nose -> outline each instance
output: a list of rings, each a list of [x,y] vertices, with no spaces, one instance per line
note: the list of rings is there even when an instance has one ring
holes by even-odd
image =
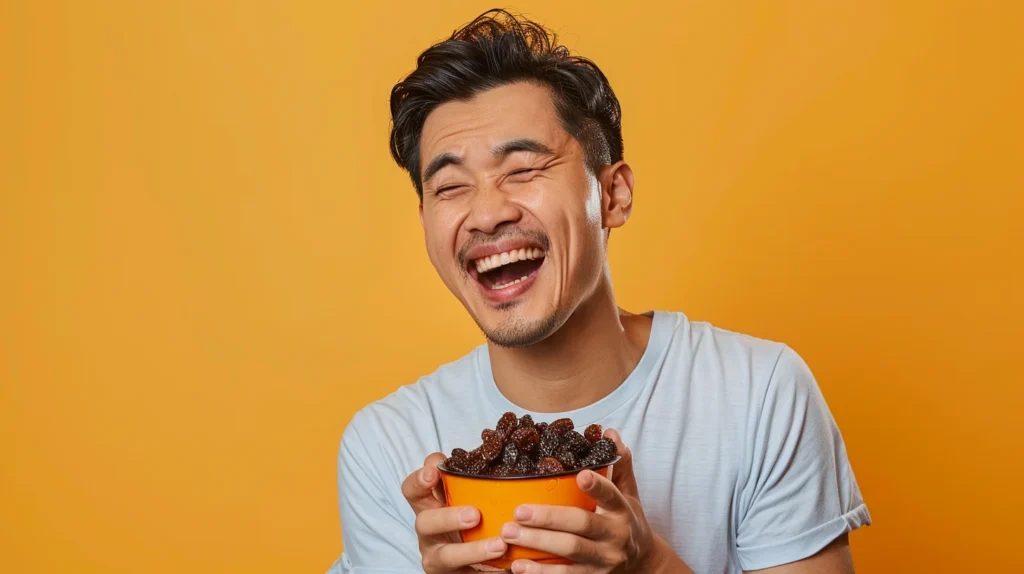
[[[509,196],[497,186],[489,185],[480,187],[474,196],[470,206],[470,211],[464,224],[468,232],[478,232],[489,235],[494,234],[501,225],[518,222],[522,216],[521,208],[510,200]]]

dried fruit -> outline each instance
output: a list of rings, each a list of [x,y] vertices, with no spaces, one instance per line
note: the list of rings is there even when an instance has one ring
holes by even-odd
[[[510,467],[514,467],[519,456],[518,448],[514,442],[510,442],[505,445],[502,458],[502,464]]]
[[[481,473],[487,468],[488,464],[477,451],[476,455],[471,455],[470,461],[465,471],[469,474],[479,475]]]
[[[614,442],[609,438],[602,438],[593,444],[585,460],[588,466],[596,464],[604,464],[612,461],[616,457],[617,448]]]
[[[445,466],[450,470],[458,472],[467,472],[467,464],[468,454],[464,449],[456,448],[452,450],[452,455],[446,459]]]
[[[513,412],[505,412],[499,420],[496,426],[496,432],[501,436],[503,441],[507,440],[516,429],[518,425],[518,419]]]
[[[522,423],[518,429],[512,434],[510,440],[514,442],[520,451],[527,453],[531,452],[536,448],[540,441],[540,436],[534,426],[523,426]]]
[[[528,456],[524,454],[520,454],[515,466],[515,472],[519,475],[531,475],[536,471],[537,467],[536,463]]]
[[[539,444],[538,455],[540,458],[553,456],[560,445],[560,440],[558,436],[551,433],[545,432],[541,439]]]
[[[539,462],[537,470],[539,475],[551,474],[564,471],[564,468],[558,460],[550,457],[545,457]]]
[[[502,463],[497,465],[493,467],[488,471],[488,475],[492,476],[501,477],[511,476],[514,472],[514,467],[509,466]]]
[[[561,418],[551,423],[547,426],[546,433],[553,433],[559,436],[573,429],[574,425],[573,421],[569,418]]]
[[[535,476],[575,470],[608,463],[615,459],[616,452],[615,442],[601,436],[603,428],[596,424],[589,425],[582,434],[575,430],[571,418],[562,418],[550,423],[535,423],[529,414],[518,419],[513,412],[503,413],[494,429],[484,429],[481,433],[482,444],[471,451],[455,448],[445,462],[446,470],[479,476]]]
[[[554,458],[558,460],[565,470],[574,470],[580,465],[576,455],[569,445],[562,445],[556,453]]]
[[[580,456],[586,455],[591,447],[591,443],[582,435],[575,430],[571,430],[562,435],[561,440],[562,446],[569,448],[575,455]]]
[[[492,461],[502,453],[504,446],[504,442],[496,432],[488,441],[484,442],[481,448],[481,454],[484,459],[489,462]]]

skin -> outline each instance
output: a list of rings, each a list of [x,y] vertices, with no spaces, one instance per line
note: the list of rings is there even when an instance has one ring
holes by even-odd
[[[427,117],[420,141],[420,162],[426,172],[446,157],[445,165],[424,179],[420,215],[428,256],[445,285],[457,297],[488,338],[492,369],[498,389],[512,402],[534,412],[563,412],[592,404],[616,389],[640,361],[650,334],[651,318],[619,310],[614,298],[607,255],[608,232],[627,223],[632,207],[634,180],[632,169],[624,161],[605,166],[595,173],[587,168],[582,147],[561,125],[547,87],[523,81],[485,91],[469,101],[442,103]],[[515,522],[504,525],[501,538],[471,543],[458,542],[457,532],[478,524],[479,512],[475,508],[445,507],[436,465],[445,455],[435,452],[403,482],[402,490],[414,511],[425,573],[475,572],[468,566],[501,556],[509,543],[545,550],[577,561],[573,566],[543,565],[526,560],[515,561],[512,572],[533,574],[639,572],[687,573],[691,571],[665,541],[651,531],[640,504],[630,452],[613,429],[604,434],[615,441],[622,459],[612,470],[611,481],[587,470],[577,476],[578,485],[599,504],[595,513],[564,507],[525,505],[518,509]],[[498,301],[478,283],[466,254],[511,241],[546,245],[546,257],[534,276],[510,296]],[[845,537],[810,559],[764,571],[778,574],[853,573]]]

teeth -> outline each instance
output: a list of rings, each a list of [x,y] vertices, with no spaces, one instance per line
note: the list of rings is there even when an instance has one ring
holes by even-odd
[[[474,261],[477,271],[481,273],[492,270],[501,266],[519,261],[528,260],[533,260],[541,258],[545,255],[542,250],[538,248],[523,248],[480,258]]]
[[[497,290],[505,288],[519,283],[526,280],[529,276],[524,276],[521,278],[513,281],[509,283],[501,284],[497,284],[490,287],[491,290]]]

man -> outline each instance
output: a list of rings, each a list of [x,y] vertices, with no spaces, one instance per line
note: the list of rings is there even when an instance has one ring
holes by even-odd
[[[490,11],[421,55],[416,69],[392,91],[392,153],[415,185],[428,255],[439,275],[486,335],[488,344],[358,412],[344,433],[338,462],[344,550],[332,573],[471,572],[471,566],[501,556],[512,543],[571,558],[573,566],[543,565],[520,559],[511,566],[516,573],[733,573],[765,570],[779,573],[854,572],[846,534],[871,521],[848,463],[842,438],[811,374],[797,354],[783,345],[732,333],[667,312],[631,314],[616,306],[607,257],[610,230],[625,225],[632,210],[634,174],[624,159],[619,104],[605,76],[591,61],[572,56],[542,26],[500,11]],[[523,504],[496,539],[463,544],[457,534],[479,522],[477,509],[445,507],[436,465],[451,448],[478,443],[479,432],[508,410],[546,422],[568,415],[579,425],[601,423],[623,457],[608,479],[585,470],[576,481],[598,504],[597,512]]]

